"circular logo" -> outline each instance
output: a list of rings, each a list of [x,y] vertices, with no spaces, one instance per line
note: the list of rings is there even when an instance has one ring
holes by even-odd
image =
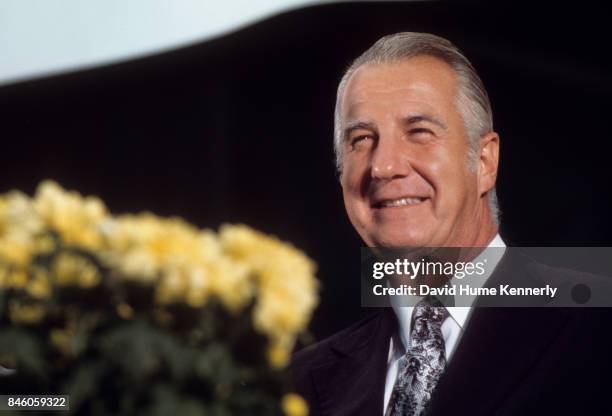
[[[571,289],[571,294],[572,298],[576,303],[581,304],[587,303],[591,296],[591,291],[589,287],[584,284],[577,284]]]

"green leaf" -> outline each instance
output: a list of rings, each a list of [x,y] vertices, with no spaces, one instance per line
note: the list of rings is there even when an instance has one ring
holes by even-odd
[[[25,330],[18,328],[8,328],[0,331],[0,356],[11,357],[17,364],[17,371],[26,375],[30,374],[42,380],[46,379],[48,368],[48,364],[45,359],[44,352],[44,344],[40,342],[39,338]]]
[[[195,371],[200,378],[207,380],[213,380],[218,383],[227,384],[231,384],[240,381],[240,371],[229,351],[225,346],[219,343],[213,343],[199,348],[194,361]]]
[[[140,414],[150,416],[165,416],[169,415],[194,416],[212,415],[201,401],[180,394],[171,386],[167,384],[158,384],[153,388],[151,405],[147,408],[143,410]]]
[[[103,363],[87,362],[77,367],[73,374],[68,375],[68,381],[63,384],[63,391],[70,396],[70,402],[71,410],[76,411],[83,402],[96,396],[97,387],[100,383],[101,378],[103,374]]]
[[[112,363],[118,366],[127,377],[129,383],[141,383],[160,369],[162,358],[165,352],[176,350],[176,343],[171,336],[155,330],[150,326],[140,321],[132,321],[114,328],[99,337],[99,347],[103,355]]]

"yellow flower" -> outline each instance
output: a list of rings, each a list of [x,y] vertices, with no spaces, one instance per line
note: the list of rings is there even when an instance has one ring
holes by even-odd
[[[122,318],[127,320],[132,318],[134,314],[132,307],[125,303],[119,303],[116,308],[118,315]]]
[[[34,237],[33,244],[34,252],[42,254],[48,254],[56,248],[56,244],[54,239],[50,235],[46,234],[44,235],[39,235]]]
[[[218,297],[228,309],[235,311],[246,305],[253,295],[248,268],[224,254],[214,233],[207,230],[200,230],[177,218],[162,219],[148,212],[137,215],[126,215],[106,223],[103,229],[109,250],[104,254],[105,261],[112,267],[119,269],[125,277],[156,284],[156,299],[159,304],[166,304],[174,302],[185,302],[193,307],[200,307],[212,296]]]
[[[28,196],[18,191],[12,191],[0,197],[0,235],[5,235],[14,231],[18,228],[21,232],[25,232],[30,235],[38,233],[42,227],[42,222],[38,217],[31,200]]]
[[[5,285],[7,288],[20,289],[24,289],[27,285],[29,280],[28,275],[26,271],[22,269],[16,269],[12,270],[9,270],[5,276]]]
[[[307,404],[304,399],[300,396],[293,393],[283,395],[281,403],[281,407],[283,411],[286,416],[307,416],[309,412]]]
[[[249,279],[250,273],[249,268],[241,262],[233,261],[224,255],[215,262],[210,264],[208,268],[210,279],[209,277],[210,292],[220,299],[222,302],[230,311],[237,312],[251,300],[255,292],[253,282]]]
[[[0,263],[0,289],[2,289],[6,287],[8,274],[8,269],[5,264]]]
[[[51,267],[51,270],[56,281],[60,286],[72,285],[87,288],[95,286],[100,282],[100,274],[96,266],[88,259],[78,255],[70,253],[62,252],[56,256]]]
[[[217,255],[220,251],[213,236],[209,233],[202,233],[196,228],[177,218],[161,218],[149,213],[145,213],[138,215],[125,215],[104,224],[103,231],[109,248],[106,257],[109,263],[120,268],[125,274],[147,280],[154,280],[163,267],[183,266],[200,262],[208,257]]]
[[[314,263],[298,249],[274,237],[265,235],[243,225],[224,225],[218,234],[197,228],[178,218],[162,218],[150,213],[112,217],[99,199],[66,191],[53,181],[43,181],[32,199],[16,191],[0,197],[0,286],[26,290],[34,299],[44,299],[50,295],[53,283],[90,288],[100,283],[101,275],[97,262],[111,269],[110,277],[137,280],[153,287],[158,305],[180,302],[195,308],[201,307],[212,298],[218,299],[227,310],[237,314],[254,300],[253,321],[255,328],[269,338],[268,360],[273,367],[285,367],[297,334],[304,330],[318,301]],[[14,318],[28,323],[43,317],[44,311],[37,305],[13,304],[12,309]],[[67,245],[91,254],[95,259],[66,250],[56,255],[47,271],[31,264],[35,255],[53,253]],[[133,317],[133,311],[127,304],[119,304],[116,312],[125,319]],[[55,334],[58,343],[62,335]]]
[[[34,207],[44,224],[57,232],[65,243],[87,249],[101,249],[103,241],[100,229],[109,215],[105,206],[97,197],[83,197],[75,192],[67,192],[56,183],[52,181],[44,181],[39,185],[34,198]]]
[[[14,238],[9,238],[0,240],[0,258],[1,258],[8,262],[19,265],[24,265],[28,262],[33,251],[33,248],[30,240]]]
[[[0,261],[4,261],[22,266],[27,264],[34,250],[33,241],[33,237],[41,231],[42,224],[33,207],[32,202],[27,196],[17,191],[13,191],[3,196],[0,196]]]
[[[45,310],[43,306],[39,304],[23,304],[15,300],[11,300],[9,303],[9,316],[12,322],[16,323],[33,324],[37,323],[43,318],[45,314]]]
[[[272,367],[280,369],[285,367],[289,363],[290,352],[287,348],[276,342],[267,349],[267,355],[268,361]]]
[[[27,292],[33,297],[37,299],[43,299],[49,297],[51,290],[51,285],[50,280],[48,274],[46,270],[41,268],[35,268],[32,272],[34,276],[33,278],[29,283],[26,288]]]
[[[257,329],[271,337],[273,343],[281,345],[288,350],[292,348],[296,334],[305,329],[312,312],[318,301],[317,294],[318,284],[314,276],[315,264],[297,249],[273,237],[267,236],[242,225],[223,225],[220,231],[220,241],[223,248],[231,258],[244,264],[250,269],[258,295],[254,312],[254,324]]]
[[[75,335],[73,328],[67,327],[69,328],[55,328],[50,331],[49,338],[50,341],[53,346],[65,355],[73,355],[73,339]]]
[[[187,280],[183,277],[182,272],[176,269],[171,270],[166,270],[163,274],[158,284],[157,284],[155,293],[158,304],[165,305],[170,303],[183,301],[186,296],[188,291]]]
[[[181,272],[183,276],[181,278],[184,284],[184,295],[187,303],[193,307],[198,307],[203,306],[210,296],[210,277],[208,271],[201,267],[193,267],[189,270],[185,270]]]

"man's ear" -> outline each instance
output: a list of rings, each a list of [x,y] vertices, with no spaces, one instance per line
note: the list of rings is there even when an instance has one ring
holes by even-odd
[[[499,160],[499,151],[500,139],[498,134],[494,132],[490,132],[483,136],[480,141],[480,150],[478,162],[479,188],[479,195],[483,195],[495,186],[497,175]]]

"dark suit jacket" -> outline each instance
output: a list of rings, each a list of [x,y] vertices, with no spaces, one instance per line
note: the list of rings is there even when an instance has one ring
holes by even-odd
[[[608,308],[489,308],[474,309],[457,347],[432,396],[428,411],[432,415],[480,415],[569,414],[578,415],[592,413],[612,414],[612,335],[612,310]],[[390,337],[398,331],[396,319],[391,307],[374,311],[372,315],[324,341],[303,349],[294,355],[291,367],[294,389],[307,400],[310,406],[311,416],[382,415],[385,383]],[[506,254],[487,283],[495,284],[519,276],[536,285],[543,280],[566,279],[576,273],[543,265],[522,255]]]

